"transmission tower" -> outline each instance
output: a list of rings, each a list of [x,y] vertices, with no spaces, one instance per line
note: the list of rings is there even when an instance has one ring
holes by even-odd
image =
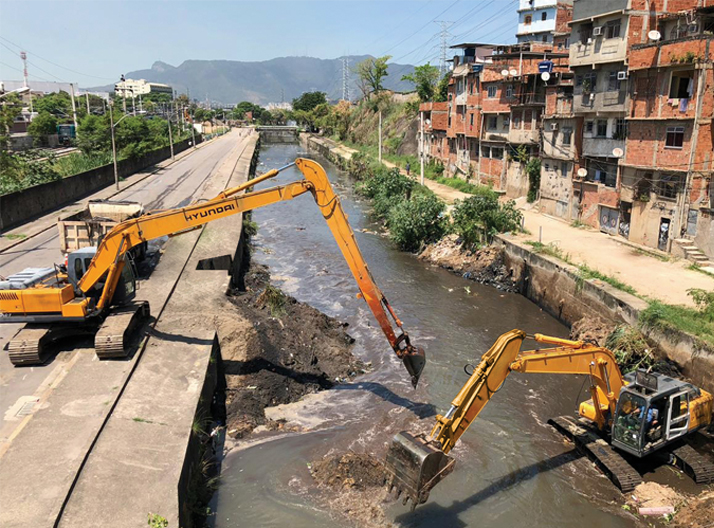
[[[454,23],[449,21],[436,21],[440,26],[440,62],[439,67],[440,75],[443,77],[447,70],[446,64],[448,51],[448,42],[451,35],[447,29]]]
[[[25,51],[21,51],[20,56],[23,62],[23,87],[26,88],[28,87],[28,80],[27,59],[27,55]]]
[[[346,101],[350,101],[349,88],[349,61],[348,57],[342,57],[342,99]]]

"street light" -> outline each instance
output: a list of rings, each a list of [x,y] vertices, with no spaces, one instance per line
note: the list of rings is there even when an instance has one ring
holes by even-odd
[[[119,185],[118,169],[117,165],[116,146],[115,138],[114,129],[122,120],[126,118],[130,114],[126,114],[115,123],[113,119],[113,105],[111,104],[109,105],[110,115],[110,125],[112,148],[112,154],[114,171],[114,175],[116,190],[120,190]]]
[[[4,98],[6,96],[13,94],[23,94],[31,91],[29,87],[21,87],[21,88],[0,94],[0,98]]]

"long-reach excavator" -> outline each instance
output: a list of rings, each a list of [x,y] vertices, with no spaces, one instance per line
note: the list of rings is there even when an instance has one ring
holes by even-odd
[[[665,375],[638,370],[623,376],[611,351],[592,343],[568,340],[537,334],[530,336],[519,330],[513,330],[500,336],[493,346],[485,353],[452,403],[447,413],[436,417],[436,423],[429,436],[402,432],[396,435],[387,455],[386,466],[387,484],[391,490],[396,487],[398,496],[404,493],[404,504],[412,499],[412,509],[427,500],[431,489],[454,470],[455,459],[447,455],[512,372],[551,374],[587,375],[591,378],[590,398],[579,405],[579,418],[564,416],[549,420],[550,424],[573,441],[624,492],[630,491],[641,482],[641,475],[628,463],[627,458],[643,458],[659,452],[699,483],[714,482],[714,464],[685,442],[686,437],[711,424],[714,396],[691,384]],[[520,351],[522,342],[527,337],[556,347],[530,351]]]
[[[403,361],[415,388],[425,364],[425,352],[412,344],[398,317],[376,284],[363,258],[338,196],[334,193],[323,167],[315,161],[299,158],[294,163],[270,171],[246,183],[224,191],[213,199],[181,208],[152,212],[121,222],[105,235],[97,247],[82,248],[69,254],[66,268],[31,268],[0,282],[0,323],[27,323],[8,344],[10,360],[16,365],[41,364],[47,343],[61,337],[90,333],[95,333],[95,352],[100,359],[122,357],[128,355],[130,339],[142,320],[149,316],[148,301],[133,302],[136,287],[128,252],[140,244],[164,236],[175,236],[200,227],[209,222],[311,193],[330,229],[359,287],[360,295],[367,303],[396,354]],[[247,189],[273,177],[295,164],[302,173],[305,179],[244,194]]]

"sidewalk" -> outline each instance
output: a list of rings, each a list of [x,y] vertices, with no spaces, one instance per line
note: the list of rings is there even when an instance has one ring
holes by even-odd
[[[714,278],[701,272],[687,269],[692,263],[683,259],[675,259],[665,262],[638,250],[636,246],[594,229],[582,229],[573,227],[563,221],[540,214],[534,211],[521,209],[525,220],[525,227],[531,234],[520,234],[516,238],[521,241],[539,241],[539,235],[542,227],[542,243],[555,245],[576,265],[586,264],[589,268],[614,277],[635,289],[639,295],[671,304],[694,306],[692,299],[687,294],[687,289],[696,288],[714,291]],[[468,198],[470,195],[431,180],[425,179],[425,185],[448,204],[453,204],[454,200]],[[341,151],[351,154],[358,151],[338,144]],[[391,169],[397,166],[383,159],[383,164]],[[411,177],[418,179],[418,169],[416,173],[412,171]]]

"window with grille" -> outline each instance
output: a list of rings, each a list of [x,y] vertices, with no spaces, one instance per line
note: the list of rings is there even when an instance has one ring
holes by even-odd
[[[488,126],[489,130],[495,130],[497,129],[497,125],[498,117],[494,115],[495,116],[489,116],[488,121]]]
[[[621,24],[621,20],[620,19],[608,22],[606,26],[606,38],[619,38],[620,36]]]
[[[603,138],[607,136],[607,120],[598,120],[597,123],[597,130],[596,137]]]
[[[679,149],[683,148],[684,134],[684,127],[680,126],[675,127],[667,127],[666,132],[665,148],[674,148]]]
[[[627,132],[626,121],[623,119],[616,119],[614,131],[613,135],[613,139],[621,140],[626,138]]]
[[[657,182],[656,191],[660,197],[672,199],[676,199],[678,193],[681,188],[682,182],[682,178],[680,175],[672,174],[662,174]]]
[[[503,128],[504,130],[508,130],[510,127],[510,116],[504,116],[503,121]]]
[[[592,134],[594,130],[594,122],[592,121],[587,121],[585,124],[585,132],[589,134]]]
[[[526,25],[530,25],[532,22],[532,16],[530,15],[526,15],[524,20],[524,24]]]
[[[514,94],[514,87],[512,84],[508,84],[507,86],[506,84],[506,97],[508,98],[512,98]]]
[[[490,86],[488,86],[487,91],[487,97],[490,98],[496,98],[497,94],[497,87],[494,85]]]
[[[608,91],[619,91],[621,87],[621,80],[618,79],[618,71],[613,71],[609,73],[608,86]]]
[[[564,127],[562,130],[563,133],[562,142],[565,145],[570,145],[573,131],[574,130],[570,127]]]

